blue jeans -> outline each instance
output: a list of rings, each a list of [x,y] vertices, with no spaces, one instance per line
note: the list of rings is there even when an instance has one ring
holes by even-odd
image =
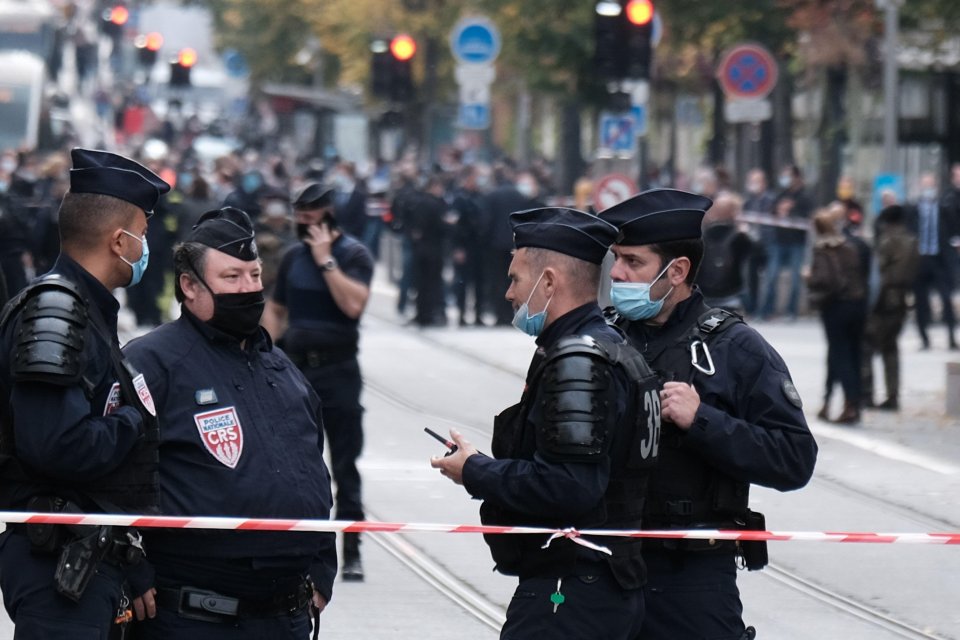
[[[805,243],[794,243],[786,244],[773,242],[768,247],[768,259],[766,271],[766,280],[764,300],[760,315],[765,318],[775,314],[779,276],[782,269],[788,269],[790,274],[790,288],[786,311],[789,316],[797,317],[801,283],[801,271],[806,250]]]

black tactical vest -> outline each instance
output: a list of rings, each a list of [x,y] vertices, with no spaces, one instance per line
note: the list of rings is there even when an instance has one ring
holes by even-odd
[[[736,480],[721,472],[684,446],[684,433],[671,422],[663,422],[660,455],[657,472],[650,479],[644,516],[644,526],[648,529],[683,528],[698,526],[728,526],[733,529],[741,526],[748,511],[749,483]],[[685,331],[681,331],[676,339],[652,356],[651,365],[662,382],[681,381],[694,383],[698,377],[711,374],[694,366],[693,359],[695,353],[701,369],[710,369],[702,343],[709,346],[713,338],[732,326],[743,321],[740,317],[721,309],[712,309],[703,304],[689,312],[692,320]],[[733,407],[718,407],[730,411]]]
[[[604,367],[622,366],[632,387],[625,417],[617,427],[610,444],[611,472],[607,490],[600,505],[574,521],[537,522],[539,526],[618,529],[638,529],[642,526],[647,480],[657,459],[660,433],[660,418],[658,385],[655,376],[641,355],[626,342],[618,344],[588,339],[593,343]],[[585,550],[566,540],[555,540],[546,551],[540,548],[544,541],[542,536],[486,535],[498,571],[507,575],[559,577],[575,573],[585,557],[600,560],[595,552]],[[534,399],[539,398],[545,369],[556,352],[571,348],[564,338],[547,353],[539,352],[533,361],[521,401],[505,410],[495,418],[492,452],[496,458],[532,459],[537,449],[536,434],[527,421]],[[606,537],[595,541],[611,549],[613,558],[604,558],[621,586],[626,589],[639,588],[645,581],[645,570],[641,557],[641,541],[636,539]],[[499,508],[485,501],[481,507],[481,519],[485,524],[530,525],[530,516]]]
[[[30,338],[25,332],[37,332],[48,315],[41,311],[27,320],[26,309],[40,296],[53,294],[62,296],[65,292],[75,303],[68,308],[52,309],[51,313],[79,329],[83,337],[78,339],[85,358],[107,350],[112,361],[112,370],[119,382],[122,396],[126,402],[139,410],[143,418],[142,433],[131,452],[119,467],[96,479],[69,483],[49,477],[32,468],[16,456],[13,425],[13,410],[9,403],[10,389],[0,389],[0,484],[0,501],[5,509],[23,509],[29,497],[44,495],[57,497],[72,501],[85,510],[155,513],[159,511],[159,425],[157,419],[146,410],[139,399],[132,379],[138,374],[121,355],[118,346],[109,344],[110,337],[98,310],[91,310],[76,285],[60,277],[43,277],[29,286],[7,305],[0,321],[0,336],[7,331],[7,324],[21,318],[13,344]],[[83,371],[78,370],[82,377],[77,383],[83,385],[89,399],[95,384],[82,378]],[[0,361],[9,373],[10,364],[3,352]],[[65,379],[53,373],[50,380],[62,385]],[[42,380],[42,373],[33,379]]]

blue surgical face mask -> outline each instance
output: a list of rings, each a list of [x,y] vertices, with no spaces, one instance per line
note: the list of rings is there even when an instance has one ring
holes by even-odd
[[[658,315],[662,309],[664,302],[672,291],[673,287],[660,299],[655,301],[650,298],[651,287],[664,275],[669,267],[673,264],[674,260],[671,260],[654,280],[648,283],[613,282],[611,286],[611,301],[618,312],[631,321],[637,321],[652,318]]]
[[[259,174],[255,173],[248,173],[242,176],[241,187],[244,192],[248,194],[251,194],[257,191],[262,185],[262,180]]]
[[[138,261],[133,263],[126,260],[123,256],[119,256],[121,260],[132,268],[132,273],[130,282],[125,286],[129,287],[138,284],[141,280],[144,273],[147,268],[149,260],[149,246],[145,235],[141,238],[123,229],[122,232],[142,243],[142,254]]]
[[[527,334],[534,337],[539,336],[543,329],[545,323],[547,308],[553,297],[549,298],[543,310],[532,316],[529,313],[529,303],[543,276],[542,272],[528,298],[527,301],[520,305],[516,312],[512,323],[514,327]]]

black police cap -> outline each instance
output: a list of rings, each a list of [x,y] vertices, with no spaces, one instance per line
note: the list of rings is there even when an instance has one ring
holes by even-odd
[[[258,259],[258,251],[254,236],[254,227],[248,215],[242,210],[232,207],[225,207],[220,209],[209,211],[203,214],[193,228],[184,241],[199,243],[244,261],[252,261]]]
[[[312,183],[304,187],[292,202],[294,209],[314,209],[326,206],[332,204],[332,200],[334,189],[323,186],[318,183]]]
[[[70,193],[86,193],[106,195],[126,201],[140,208],[149,216],[153,211],[160,197],[170,190],[170,185],[144,166],[128,158],[106,151],[75,148],[71,150],[72,167],[70,171]]]
[[[517,249],[527,247],[548,249],[596,264],[600,264],[617,234],[616,227],[591,214],[574,209],[555,207],[545,207],[512,213],[509,218],[514,236],[514,243]]]
[[[597,214],[600,218],[617,226],[619,230],[616,240],[616,244],[629,245],[646,245],[685,239],[699,239],[702,235],[702,220],[705,213],[713,204],[711,198],[675,189],[653,189],[638,194]]]

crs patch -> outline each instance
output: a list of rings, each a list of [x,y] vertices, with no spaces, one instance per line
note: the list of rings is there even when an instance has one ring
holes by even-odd
[[[108,393],[103,412],[103,416],[109,415],[116,411],[122,404],[120,388],[119,382],[114,382]]]
[[[232,469],[238,464],[243,448],[243,432],[234,406],[195,414],[194,419],[204,445],[208,452],[219,462]]]

